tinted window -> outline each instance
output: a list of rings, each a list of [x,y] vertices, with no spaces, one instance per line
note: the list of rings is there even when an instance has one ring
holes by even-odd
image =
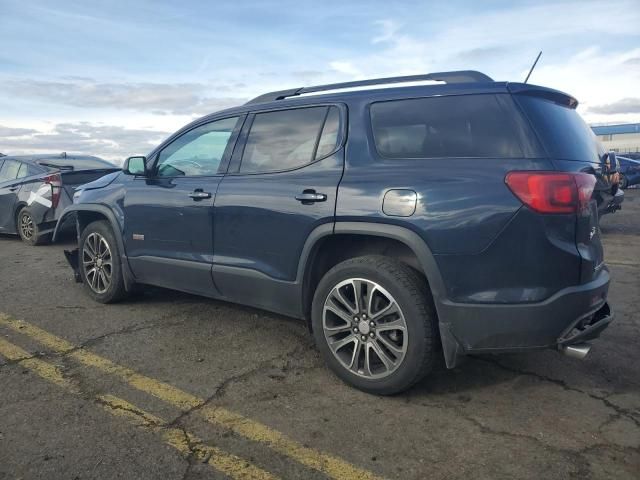
[[[21,165],[21,162],[10,160],[5,160],[4,163],[0,169],[0,182],[2,182],[16,179]]]
[[[549,155],[553,158],[599,162],[605,152],[597,137],[574,109],[564,106],[542,98],[525,95],[516,95],[517,101],[521,104],[541,139]]]
[[[459,96],[421,98],[375,103],[371,105],[371,116],[375,143],[378,151],[382,156],[390,158],[476,157],[506,158],[523,156],[513,125],[514,121],[500,105],[495,95],[465,95]]]
[[[339,130],[339,111],[337,107],[331,107],[328,113],[323,127],[316,154],[316,158],[321,158],[326,156],[334,151],[337,145]]]
[[[231,136],[238,121],[238,116],[205,124],[187,132],[175,140],[161,151],[157,166],[159,176],[190,176],[213,175],[218,173],[219,166],[227,148]]]
[[[17,178],[22,178],[26,177],[30,175],[29,170],[29,165],[25,163],[21,163],[18,173]]]
[[[327,107],[313,107],[256,114],[248,136],[242,159],[240,172],[264,172],[290,169],[311,163],[320,132],[327,114]]]

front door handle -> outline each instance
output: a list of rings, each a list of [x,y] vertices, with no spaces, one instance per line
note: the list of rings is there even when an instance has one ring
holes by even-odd
[[[209,192],[205,192],[201,189],[197,189],[190,193],[189,192],[189,197],[190,197],[195,200],[199,200],[212,198],[211,197],[211,193]]]
[[[327,198],[327,194],[318,193],[314,190],[304,190],[302,194],[295,195],[295,199],[305,204],[311,204],[317,202],[324,202]]]

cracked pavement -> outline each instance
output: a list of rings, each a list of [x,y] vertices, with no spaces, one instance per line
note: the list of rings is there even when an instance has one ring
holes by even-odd
[[[165,290],[151,288],[122,304],[106,306],[93,303],[74,282],[61,251],[73,241],[45,247],[26,247],[12,237],[0,237],[0,312],[38,327],[72,343],[74,348],[60,352],[0,324],[0,338],[25,349],[31,359],[51,362],[79,394],[44,380],[30,370],[24,360],[0,357],[0,478],[162,478],[171,479],[229,478],[207,464],[220,459],[211,447],[222,449],[279,478],[328,478],[323,474],[228,427],[203,420],[203,408],[225,408],[264,424],[315,451],[325,452],[382,477],[399,479],[528,478],[638,479],[640,472],[640,316],[637,303],[640,292],[640,190],[628,190],[622,211],[601,219],[606,258],[613,276],[609,297],[617,318],[604,333],[584,362],[547,351],[518,355],[472,357],[452,371],[437,371],[407,393],[390,398],[370,396],[344,385],[324,367],[302,322],[260,311]],[[85,350],[188,393],[202,400],[182,409],[134,388],[113,374],[86,367],[72,353]],[[133,424],[105,409],[139,418]],[[175,432],[168,445],[155,433]],[[129,403],[114,403],[109,395]]]

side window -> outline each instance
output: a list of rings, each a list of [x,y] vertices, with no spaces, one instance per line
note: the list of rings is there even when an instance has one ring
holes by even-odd
[[[3,182],[16,179],[18,177],[18,173],[21,165],[21,162],[10,160],[5,160],[4,163],[0,169],[0,182]]]
[[[336,148],[339,134],[339,124],[340,120],[339,115],[339,111],[337,107],[331,107],[327,115],[320,138],[316,154],[316,159],[324,157],[333,152]]]
[[[26,177],[30,175],[29,170],[29,165],[25,163],[21,163],[20,166],[17,176],[18,179]]]
[[[396,100],[371,104],[371,118],[376,148],[381,156],[388,158],[431,158],[454,157],[514,158],[523,156],[513,120],[506,111],[502,109],[495,95],[465,95]]]
[[[229,143],[230,138],[238,121],[238,117],[233,117],[201,125],[183,134],[162,150],[159,155],[157,165],[157,175],[163,177],[217,175],[220,164]]]
[[[328,107],[310,107],[256,114],[249,132],[240,167],[240,172],[245,173],[271,172],[290,169],[306,165],[314,160],[314,154],[318,146],[319,137],[328,113]],[[331,142],[331,133],[328,129],[326,142]]]

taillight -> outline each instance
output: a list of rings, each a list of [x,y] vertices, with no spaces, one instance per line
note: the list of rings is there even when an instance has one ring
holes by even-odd
[[[47,176],[43,179],[44,183],[51,185],[52,189],[52,207],[55,208],[57,207],[60,199],[62,184],[61,176],[58,174],[52,174]]]
[[[594,175],[583,173],[526,171],[513,171],[506,175],[505,182],[514,194],[526,205],[536,212],[548,214],[574,213],[588,208],[595,185],[596,180]]]

